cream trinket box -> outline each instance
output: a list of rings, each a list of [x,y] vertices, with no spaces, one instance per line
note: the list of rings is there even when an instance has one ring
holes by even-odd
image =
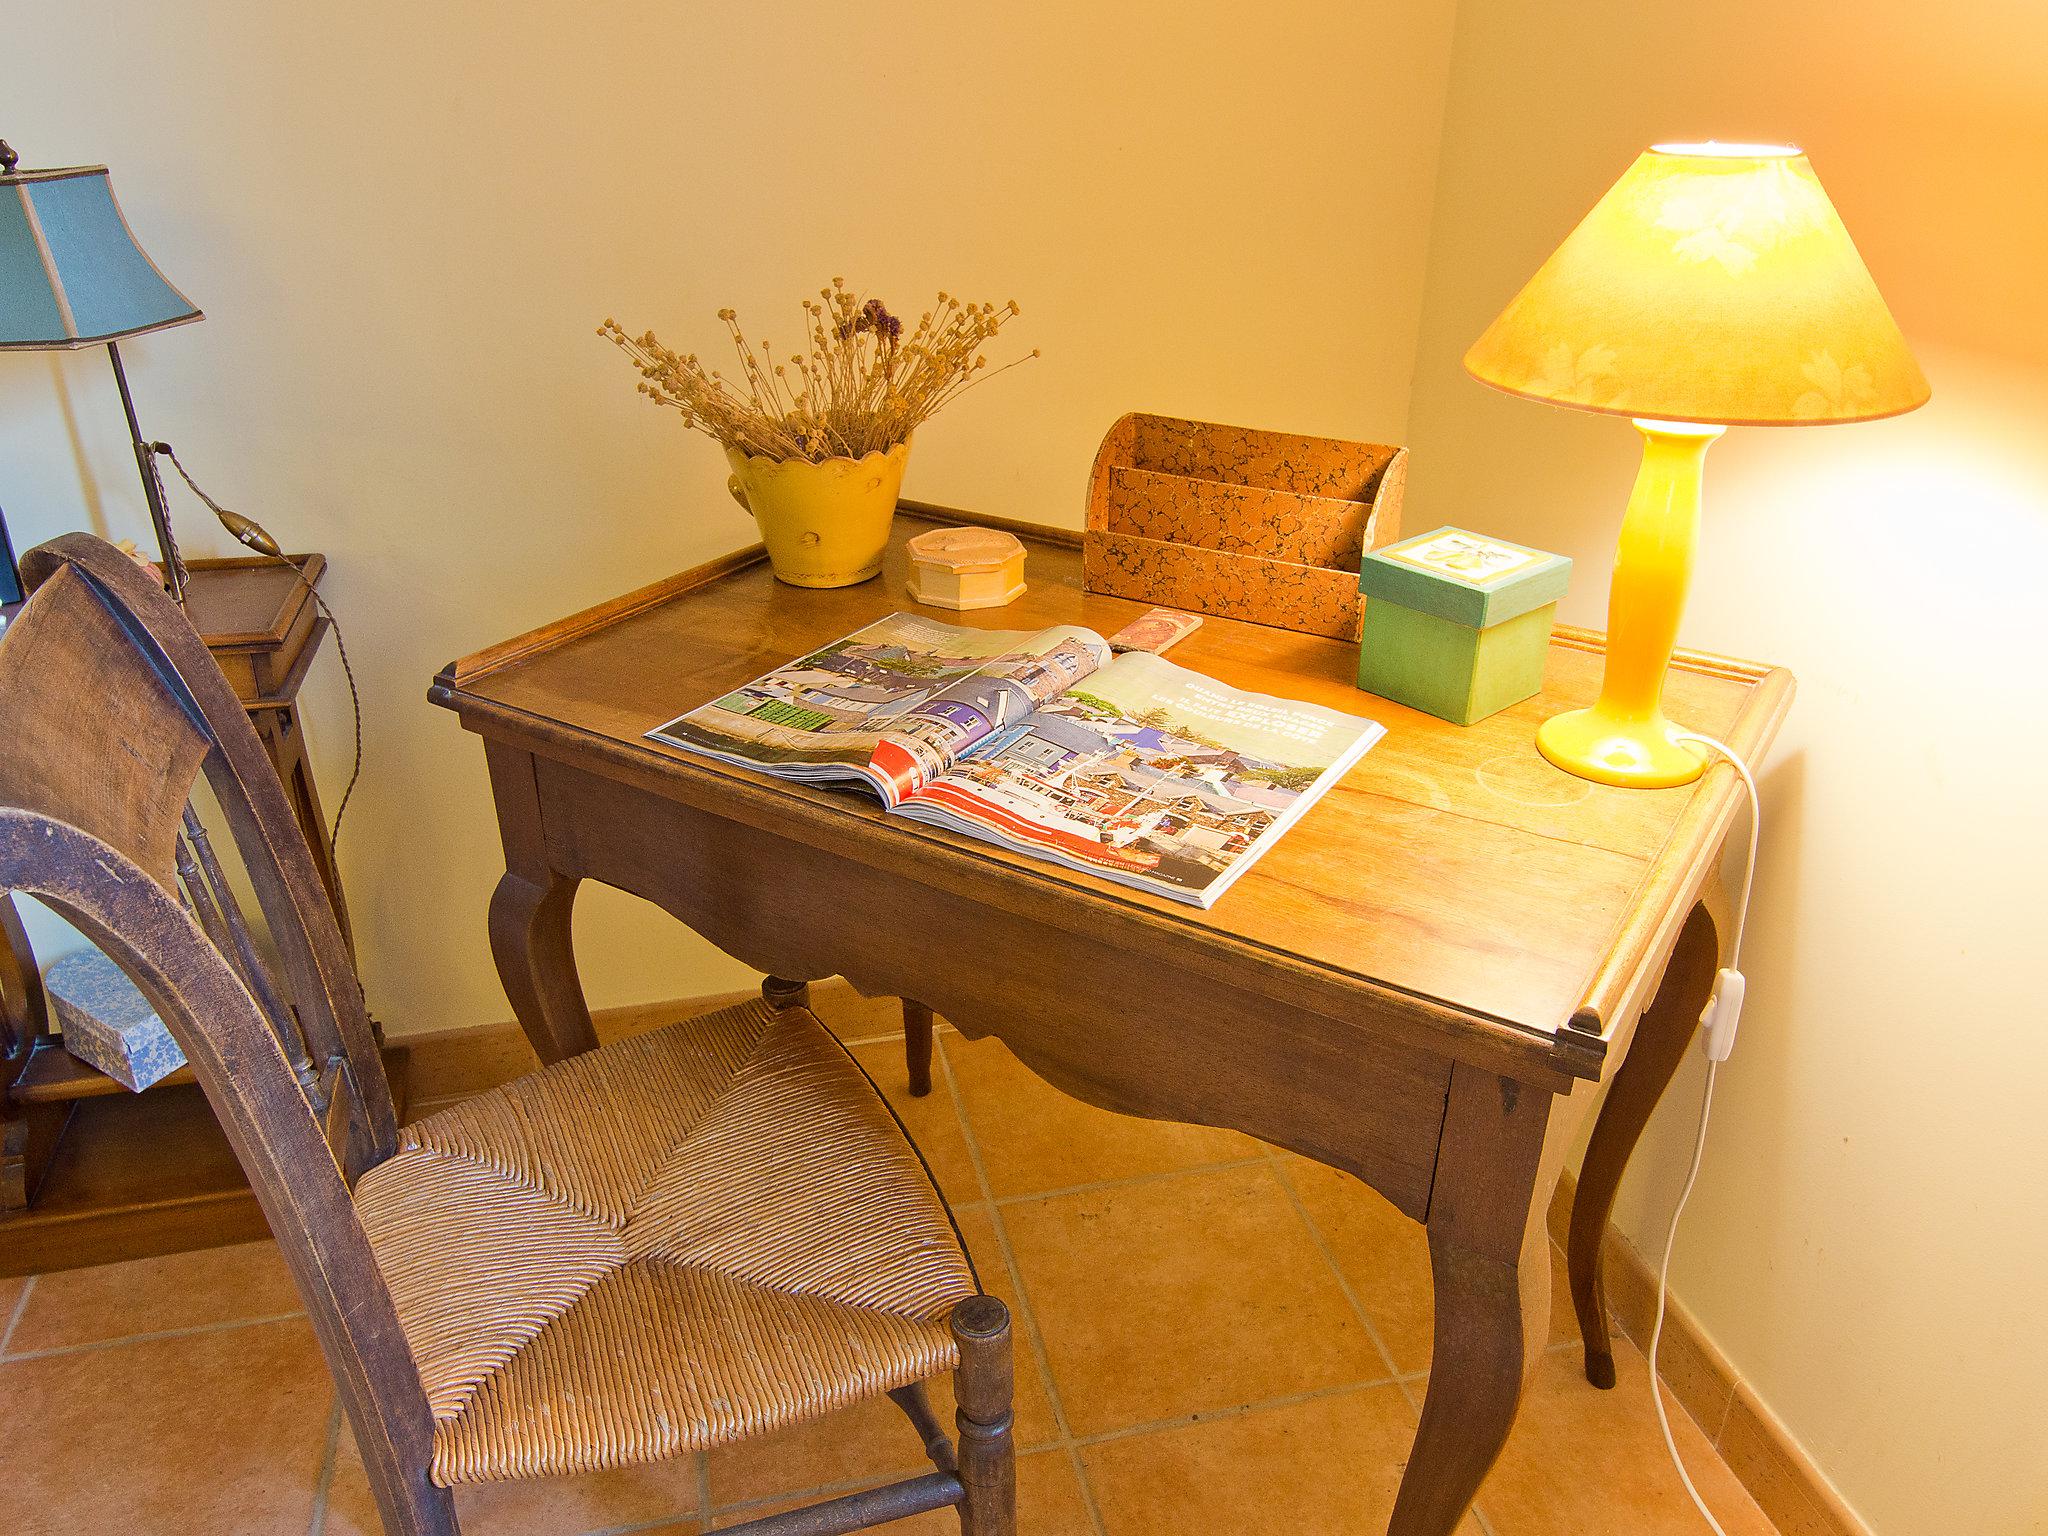
[[[1026,591],[1024,577],[1025,549],[1021,542],[1009,533],[986,528],[958,527],[937,529],[912,537],[905,545],[911,564],[908,587],[911,596],[921,604],[959,610],[1005,606]]]

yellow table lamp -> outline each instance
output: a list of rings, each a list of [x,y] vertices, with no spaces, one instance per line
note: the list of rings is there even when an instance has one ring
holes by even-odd
[[[1582,777],[1615,786],[1660,787],[1689,783],[1702,772],[1706,757],[1676,740],[1660,699],[1691,571],[1705,450],[1729,425],[1803,425],[1870,420],[1909,411],[1929,399],[1929,387],[1803,152],[1773,145],[1659,145],[1638,158],[1470,349],[1464,365],[1479,381],[1510,393],[1582,410],[1631,417],[1644,439],[1644,459],[1624,518],[1610,591],[1605,672],[1596,704],[1545,721],[1537,742],[1547,760]]]

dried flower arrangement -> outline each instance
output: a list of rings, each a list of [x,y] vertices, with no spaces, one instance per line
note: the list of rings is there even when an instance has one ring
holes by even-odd
[[[862,457],[906,442],[916,427],[968,388],[1027,359],[989,370],[982,349],[1020,309],[1014,300],[1005,305],[967,303],[944,292],[906,338],[902,322],[880,300],[856,295],[838,278],[804,304],[810,349],[778,363],[769,344],[749,345],[731,308],[719,311],[740,360],[739,381],[661,345],[651,331],[633,339],[611,318],[598,329],[631,357],[641,374],[640,393],[681,413],[686,424],[747,455],[782,461]]]

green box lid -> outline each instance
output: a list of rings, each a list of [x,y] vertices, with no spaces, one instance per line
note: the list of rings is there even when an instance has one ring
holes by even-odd
[[[1359,589],[1370,598],[1383,599],[1474,628],[1487,628],[1559,599],[1567,590],[1572,562],[1568,558],[1448,526],[1364,554]]]

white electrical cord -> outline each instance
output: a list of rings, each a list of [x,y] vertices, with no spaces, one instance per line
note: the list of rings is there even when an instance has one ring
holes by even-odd
[[[1683,1485],[1714,1536],[1727,1535],[1699,1493],[1678,1451],[1666,1408],[1657,1364],[1666,1311],[1668,1276],[1679,1224],[1701,1169],[1718,1067],[1731,1051],[1745,989],[1739,959],[1754,878],[1760,831],[1760,799],[1753,773],[1740,755],[1722,741],[1696,733],[1679,733],[1675,740],[1700,744],[1723,757],[1740,776],[1748,794],[1752,813],[1751,832],[1727,967],[1718,972],[1713,992],[1700,1021],[1707,1033],[1708,1066],[1690,1167],[1671,1217],[1659,1270],[1656,1314],[1648,1352],[1648,1366],[1654,1404],[1667,1449]]]

